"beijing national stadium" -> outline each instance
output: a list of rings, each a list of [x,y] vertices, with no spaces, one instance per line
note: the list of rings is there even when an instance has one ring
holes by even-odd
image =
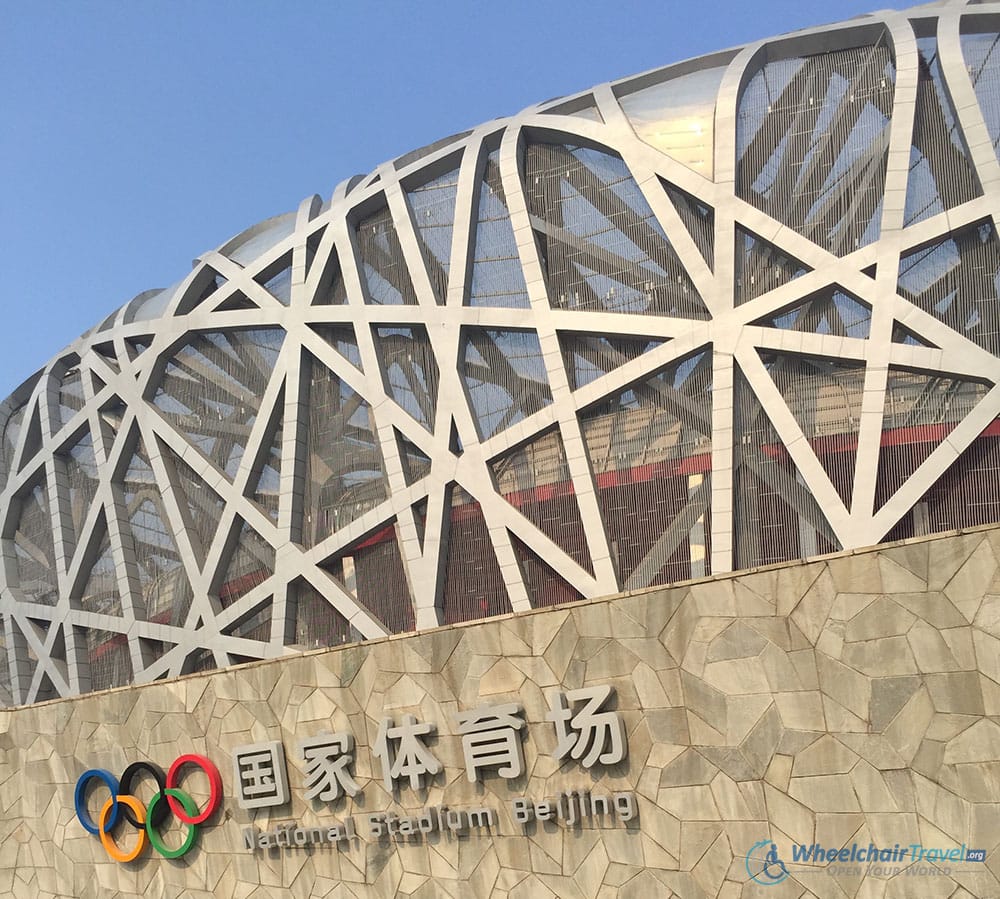
[[[352,642],[607,596],[1000,521],[1000,240],[996,231],[1000,186],[1000,20],[987,4],[881,13],[693,59],[527,108],[381,164],[201,255],[173,287],[142,292],[54,357],[0,405],[0,542],[0,705],[22,705]]]

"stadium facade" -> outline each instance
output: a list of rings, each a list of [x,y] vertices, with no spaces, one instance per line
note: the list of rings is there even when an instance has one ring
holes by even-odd
[[[0,719],[0,894],[18,897],[461,897],[905,898],[1000,896],[1000,253],[995,204],[1000,192],[1000,5],[942,4],[869,16],[715,54],[548,102],[408,154],[206,252],[176,287],[141,294],[64,351],[3,403],[1,700]]]
[[[393,160],[204,254],[178,286],[142,293],[61,353],[3,403],[2,702],[26,703],[327,645],[556,604],[999,520],[1000,243],[994,222],[1000,111],[996,20],[985,11],[931,8],[874,16],[699,58],[527,109]]]

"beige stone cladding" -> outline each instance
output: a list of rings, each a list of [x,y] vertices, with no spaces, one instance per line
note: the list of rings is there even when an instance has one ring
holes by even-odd
[[[16,897],[301,897],[611,897],[895,899],[1000,897],[1000,527],[942,536],[373,642],[0,712],[0,895]],[[151,760],[165,767],[184,752],[205,753],[221,770],[226,798],[187,856],[172,862],[149,850],[134,863],[116,864],[75,819],[74,784],[87,768],[105,768],[117,775],[132,761]],[[283,823],[322,826],[392,808],[402,815],[441,805],[497,809],[496,827],[457,837],[444,831],[400,841],[359,836],[336,845],[247,851],[243,829],[267,830]],[[547,715],[550,691],[610,684],[627,731],[628,757],[610,769],[553,761],[554,729]],[[508,781],[487,772],[478,784],[467,779],[454,713],[485,703],[521,703],[526,774]],[[444,767],[427,788],[387,794],[371,751],[381,719],[409,714],[438,726],[428,744]],[[354,734],[358,797],[306,802],[295,742],[333,729]],[[235,800],[232,759],[234,747],[279,740],[287,753],[292,802],[277,810],[244,811]],[[525,795],[537,802],[571,789],[636,794],[640,813],[633,821],[537,822],[524,829],[511,818],[511,798]],[[984,849],[985,861],[871,866],[795,862],[792,843],[825,847],[909,845]],[[762,886],[749,878],[746,854],[761,839],[773,842],[790,875],[780,883]],[[181,833],[174,820],[168,842]]]

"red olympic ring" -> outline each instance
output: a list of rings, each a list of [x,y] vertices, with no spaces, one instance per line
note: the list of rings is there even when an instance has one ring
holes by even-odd
[[[186,754],[177,758],[170,767],[166,779],[166,785],[168,789],[179,789],[179,770],[188,763],[197,766],[207,775],[210,785],[210,794],[209,801],[205,809],[196,816],[189,815],[182,806],[179,800],[167,791],[166,797],[171,810],[176,817],[184,824],[200,824],[207,820],[219,806],[222,796],[222,782],[220,773],[214,764],[205,757],[195,754]]]

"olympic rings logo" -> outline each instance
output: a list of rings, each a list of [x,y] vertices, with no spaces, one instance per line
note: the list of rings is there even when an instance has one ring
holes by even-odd
[[[141,854],[147,842],[163,857],[173,859],[184,855],[194,843],[198,825],[208,820],[220,805],[222,797],[222,782],[220,773],[212,762],[200,755],[187,754],[176,758],[165,776],[161,768],[151,762],[136,762],[129,765],[118,780],[106,769],[90,769],[82,774],[76,784],[74,799],[77,818],[86,831],[98,837],[110,858],[123,863],[131,862]],[[188,764],[198,767],[208,776],[211,794],[205,808],[201,811],[194,799],[179,788],[181,769]],[[163,841],[160,829],[171,812],[189,830],[179,848],[171,849]],[[96,824],[86,806],[87,789],[92,781],[99,781],[107,787],[110,796],[103,804]],[[139,832],[135,845],[128,851],[120,849],[111,832],[122,818]],[[157,791],[146,807],[132,793],[134,782],[143,775],[151,777],[157,785]]]

